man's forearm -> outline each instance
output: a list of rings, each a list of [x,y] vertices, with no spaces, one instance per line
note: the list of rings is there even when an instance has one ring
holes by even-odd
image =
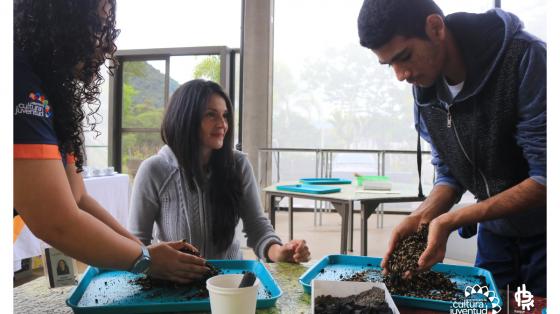
[[[546,207],[546,187],[531,179],[526,179],[520,183],[488,199],[474,205],[462,208],[459,210],[449,213],[446,218],[453,228],[456,229],[462,226],[489,220],[496,219],[512,215],[532,209]]]
[[[457,193],[455,189],[447,185],[438,185],[434,187],[429,195],[412,215],[422,215],[422,223],[428,223],[432,220],[444,213],[448,212],[453,205],[457,197]]]

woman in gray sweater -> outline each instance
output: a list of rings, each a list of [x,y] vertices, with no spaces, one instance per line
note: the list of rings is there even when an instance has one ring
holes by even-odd
[[[219,85],[210,81],[192,80],[179,87],[170,99],[163,121],[161,131],[162,139],[165,144],[158,153],[144,161],[137,172],[132,193],[129,226],[132,233],[147,245],[152,241],[152,234],[158,241],[168,241],[184,239],[197,248],[202,257],[210,259],[242,259],[239,240],[235,238],[235,228],[241,218],[248,243],[258,257],[271,261],[303,262],[309,260],[310,252],[304,240],[295,240],[283,244],[263,212],[255,179],[252,168],[245,154],[233,149],[233,110],[231,101]],[[157,229],[153,233],[154,222]]]

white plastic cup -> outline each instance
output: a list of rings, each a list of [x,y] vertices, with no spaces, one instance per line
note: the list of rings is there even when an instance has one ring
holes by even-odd
[[[257,278],[252,287],[238,288],[243,276],[242,274],[228,274],[226,275],[220,275],[209,278],[206,282],[206,285],[209,292],[211,310],[212,314],[254,314],[256,310],[257,293],[260,282]]]

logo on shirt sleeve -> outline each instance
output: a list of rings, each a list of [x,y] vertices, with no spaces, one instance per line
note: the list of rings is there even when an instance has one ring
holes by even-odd
[[[53,112],[51,108],[48,104],[48,101],[44,95],[39,92],[30,92],[28,95],[26,104],[21,102],[16,106],[14,115],[34,115],[32,116],[51,118]]]

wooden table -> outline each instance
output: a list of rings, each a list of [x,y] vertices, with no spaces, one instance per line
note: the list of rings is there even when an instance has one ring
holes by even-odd
[[[381,193],[366,193],[358,187],[353,184],[333,185],[328,185],[341,188],[341,192],[325,194],[311,194],[277,190],[277,185],[290,185],[297,184],[300,182],[294,181],[288,182],[279,182],[262,189],[265,193],[266,208],[268,212],[271,223],[275,227],[275,212],[276,210],[275,201],[277,197],[288,197],[289,231],[289,240],[293,239],[293,198],[299,198],[330,202],[341,217],[342,220],[340,254],[345,254],[349,251],[353,251],[353,220],[354,202],[358,200],[361,204],[360,209],[361,220],[360,229],[360,255],[367,256],[367,222],[369,218],[377,209],[380,204],[385,203],[390,203],[413,202],[423,201],[424,197],[418,197],[418,191],[410,188],[400,190],[399,194]]]

